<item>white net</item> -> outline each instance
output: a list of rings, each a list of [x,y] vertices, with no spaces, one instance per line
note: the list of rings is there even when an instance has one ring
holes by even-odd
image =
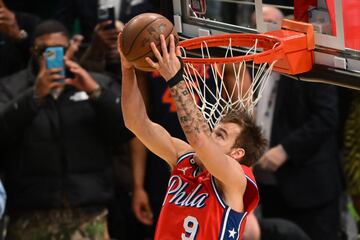
[[[253,114],[255,106],[261,97],[267,81],[271,75],[272,69],[276,61],[269,63],[256,64],[250,61],[238,61],[226,64],[213,62],[210,64],[206,63],[202,64],[194,64],[190,62],[184,63],[184,78],[188,88],[192,95],[194,101],[212,129],[214,128],[226,113],[232,110],[245,109],[249,114]],[[212,59],[209,48],[206,42],[202,42],[198,58],[207,59]],[[234,57],[234,51],[231,42],[231,38],[229,38],[229,43],[225,47],[225,54],[223,58]],[[258,53],[257,39],[253,46],[245,51],[245,55],[250,55]],[[182,48],[182,57],[187,57],[186,50]]]

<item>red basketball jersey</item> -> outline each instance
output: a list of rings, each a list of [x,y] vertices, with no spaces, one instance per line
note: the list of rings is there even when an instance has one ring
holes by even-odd
[[[207,171],[197,174],[199,169],[193,158],[194,153],[187,153],[178,159],[176,168],[173,171],[168,184],[168,188],[158,222],[155,236],[155,240],[231,240],[235,240],[242,239],[242,234],[245,226],[247,214],[253,210],[257,205],[259,200],[258,190],[251,169],[245,166],[242,166],[247,179],[247,186],[243,197],[244,207],[244,212],[237,212],[225,204],[216,186],[214,177]]]

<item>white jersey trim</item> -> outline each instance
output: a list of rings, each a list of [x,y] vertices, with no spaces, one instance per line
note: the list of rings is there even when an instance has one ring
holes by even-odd
[[[227,224],[228,219],[231,208],[229,206],[226,210],[225,216],[223,221],[222,223],[223,225],[221,231],[220,239],[224,239],[224,235],[226,230]]]
[[[217,199],[220,204],[224,209],[228,206],[222,198],[217,188],[214,176],[211,176],[211,183],[213,190],[215,193]],[[245,174],[245,176],[249,182],[251,182],[256,188],[257,189],[258,189],[257,185],[250,177]]]
[[[240,234],[241,226],[243,221],[247,215],[248,212],[244,212],[242,219],[240,221],[238,229],[238,239],[240,240],[240,239],[239,236],[240,238]]]
[[[213,190],[215,193],[217,199],[221,206],[225,209],[227,206],[221,197],[221,195],[220,195],[215,182],[215,179],[212,175],[211,177],[211,182]]]
[[[189,156],[194,155],[195,155],[195,152],[189,152],[187,153],[186,153],[180,156],[177,161],[176,164],[178,164],[183,160]]]
[[[250,177],[245,174],[245,176],[249,182],[250,181],[256,188],[257,189],[258,189],[257,185]]]

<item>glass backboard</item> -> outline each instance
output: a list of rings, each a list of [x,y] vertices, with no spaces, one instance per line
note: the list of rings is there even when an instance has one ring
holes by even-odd
[[[344,82],[349,82],[350,85],[358,84],[360,89],[360,0],[307,0],[308,4],[304,4],[304,1],[291,0],[173,0],[175,25],[178,31],[183,38],[191,38],[200,36],[227,33],[264,33],[281,27],[281,18],[286,18],[309,22],[314,26],[316,47],[314,53],[315,63],[313,71],[307,74],[302,75],[303,78],[309,78],[310,81],[312,77],[322,78],[342,78]]]

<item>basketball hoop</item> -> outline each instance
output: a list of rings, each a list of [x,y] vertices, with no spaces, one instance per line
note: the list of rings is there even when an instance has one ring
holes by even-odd
[[[212,129],[213,128],[229,110],[233,110],[244,108],[249,114],[253,114],[254,108],[260,98],[272,71],[293,75],[303,73],[311,70],[313,63],[314,38],[312,25],[310,24],[288,20],[284,20],[281,30],[274,31],[263,34],[226,34],[200,37],[184,40],[178,44],[182,50],[182,60],[184,64],[184,77],[189,90],[192,94],[194,100]],[[223,57],[219,57],[212,53],[215,48],[222,48],[225,53]],[[189,57],[188,52],[194,52],[196,49],[197,55]],[[251,80],[247,79],[248,73],[248,68],[250,68]],[[209,78],[214,88],[209,87]],[[215,99],[215,102],[208,99]],[[249,80],[249,84],[245,83]]]

